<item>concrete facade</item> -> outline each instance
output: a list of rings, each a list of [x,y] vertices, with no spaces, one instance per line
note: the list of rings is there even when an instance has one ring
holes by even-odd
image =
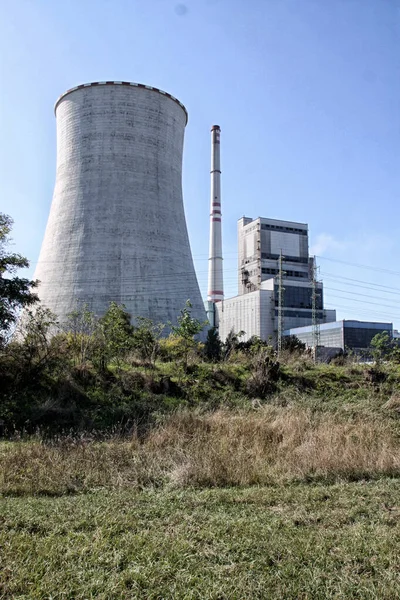
[[[283,264],[286,279],[298,282],[310,280],[310,271],[313,261],[309,259],[308,242],[308,228],[307,224],[264,218],[259,218],[252,220],[246,216],[238,220],[238,286],[239,294],[244,294],[259,289],[261,282],[276,276],[279,271],[279,257],[282,250]]]
[[[204,321],[205,314],[191,254],[185,218],[182,194],[182,155],[187,113],[183,105],[172,96],[155,88],[123,82],[105,82],[79,86],[61,96],[56,104],[57,134],[57,173],[52,204],[35,276],[40,282],[38,293],[42,303],[56,313],[62,322],[79,304],[86,303],[98,315],[103,314],[111,301],[124,304],[132,317],[144,316],[159,322],[174,321],[188,298],[193,306],[192,315]]]
[[[312,324],[313,315],[313,281],[314,259],[309,257],[308,240],[308,225],[301,223],[263,218],[252,219],[244,217],[238,220],[238,296],[225,300],[221,306],[216,305],[216,319],[221,339],[226,339],[226,335],[233,329],[235,333],[241,330],[245,331],[244,341],[255,335],[266,341],[276,343],[278,330],[278,312],[280,257],[282,253],[282,283],[283,293],[282,312],[284,329]],[[324,309],[323,282],[317,281],[315,286],[316,292],[316,312],[319,324],[336,320],[336,311]]]
[[[220,340],[225,341],[232,328],[234,333],[245,332],[240,341],[246,341],[253,336],[257,336],[266,341],[274,341],[276,333],[274,329],[274,294],[273,287],[268,288],[266,285],[266,289],[261,289],[244,295],[240,295],[218,302],[215,306]]]

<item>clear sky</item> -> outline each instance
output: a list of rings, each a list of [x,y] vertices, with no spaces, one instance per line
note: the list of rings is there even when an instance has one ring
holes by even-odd
[[[152,85],[172,93],[184,103],[189,113],[184,155],[184,200],[192,251],[202,292],[206,296],[209,214],[210,125],[221,125],[224,270],[226,298],[236,293],[237,267],[236,221],[242,216],[279,218],[309,223],[312,253],[316,253],[324,282],[326,307],[338,309],[338,317],[392,322],[400,328],[400,67],[400,0],[137,0],[0,0],[0,210],[14,217],[14,248],[31,259],[30,276],[37,262],[53,192],[56,151],[54,101],[65,90],[81,83],[99,80],[129,80]]]

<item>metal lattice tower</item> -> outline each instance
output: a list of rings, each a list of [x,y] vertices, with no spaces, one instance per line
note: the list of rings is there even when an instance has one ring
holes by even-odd
[[[283,330],[283,312],[284,296],[283,277],[284,273],[283,268],[283,262],[282,249],[280,252],[279,263],[278,286],[278,337],[277,341],[278,355],[279,356],[282,350]]]
[[[315,255],[313,259],[312,270],[312,334],[313,344],[316,354],[316,350],[319,345],[320,341],[320,330],[318,314],[318,308],[317,306],[320,295],[318,291],[317,283],[318,285],[317,274],[318,270],[316,264],[316,258]]]

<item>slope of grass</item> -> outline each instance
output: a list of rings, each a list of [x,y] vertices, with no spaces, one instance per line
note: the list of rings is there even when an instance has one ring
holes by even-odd
[[[393,396],[400,396],[400,366],[393,363],[380,364],[379,367],[348,362],[344,364],[314,364],[308,355],[284,354],[278,359],[272,348],[265,348],[234,352],[227,361],[215,363],[206,362],[199,352],[192,354],[187,370],[180,359],[159,360],[154,364],[139,360],[136,354],[126,356],[124,361],[111,360],[100,368],[96,361],[87,360],[80,362],[68,349],[68,343],[63,343],[44,356],[40,353],[27,361],[25,347],[0,352],[0,434],[12,436],[17,430],[32,433],[39,429],[49,435],[68,432],[97,431],[107,432],[118,429],[127,433],[134,425],[144,432],[161,418],[177,409],[187,408],[208,411],[224,408],[236,409],[250,407],[255,404],[299,405],[326,412],[382,416],[381,407]]]
[[[192,365],[186,374],[173,363],[162,363],[154,369],[129,368],[116,376],[110,372],[101,385],[91,372],[72,373],[62,395],[36,407],[42,417],[54,412],[53,418],[69,409],[77,429],[69,436],[34,437],[0,443],[0,599],[182,599],[359,599],[394,600],[400,597],[400,375],[398,366],[385,365],[378,375],[365,365],[315,365],[306,359],[286,360],[270,392],[257,396],[247,383],[255,374],[247,363],[205,364]],[[90,424],[106,428],[123,417],[135,431],[124,437],[79,434],[88,413]]]
[[[176,413],[154,428],[142,440],[134,435],[129,439],[114,438],[101,443],[82,438],[65,438],[48,444],[38,440],[5,444],[0,448],[0,492],[17,495],[42,494],[55,495],[92,490],[99,487],[138,488],[171,484],[181,486],[221,486],[284,483],[294,481],[317,481],[330,482],[400,475],[400,439],[390,422],[369,419],[345,420],[335,415],[299,408],[267,406],[253,411],[220,411],[204,414],[186,411]]]
[[[9,497],[3,501],[0,520],[0,598],[27,599],[147,599],[257,599],[328,599],[393,600],[400,597],[399,553],[400,543],[400,481],[383,479],[377,482],[357,482],[332,485],[299,485],[226,489],[135,491],[101,490],[85,494],[55,498]]]

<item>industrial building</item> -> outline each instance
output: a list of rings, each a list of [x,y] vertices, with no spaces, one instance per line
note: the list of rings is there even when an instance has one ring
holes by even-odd
[[[319,346],[341,349],[344,351],[349,349],[356,352],[368,349],[374,336],[379,333],[388,332],[390,338],[393,338],[393,327],[392,323],[383,323],[369,322],[350,320],[342,320],[333,322],[321,324],[319,327]],[[313,328],[309,326],[304,327],[292,328],[283,332],[285,336],[294,335],[308,347],[312,348],[315,344]]]
[[[59,97],[55,106],[57,129],[57,164],[55,188],[47,226],[34,279],[41,281],[37,292],[43,305],[49,308],[64,322],[70,312],[85,303],[98,315],[103,315],[111,301],[124,304],[132,317],[141,316],[151,318],[154,322],[173,323],[188,298],[192,304],[192,315],[204,322],[206,316],[194,268],[188,236],[182,194],[182,160],[184,133],[188,117],[185,107],[172,95],[151,86],[126,82],[107,81],[86,84],[70,89]]]
[[[238,296],[215,303],[216,316],[220,337],[224,340],[231,330],[245,332],[242,339],[246,340],[253,336],[276,343],[280,325],[281,330],[313,324],[313,320],[322,323],[336,320],[336,311],[324,309],[322,282],[316,280],[314,259],[309,256],[308,239],[308,228],[307,224],[264,218],[253,219],[245,217],[238,220]]]

